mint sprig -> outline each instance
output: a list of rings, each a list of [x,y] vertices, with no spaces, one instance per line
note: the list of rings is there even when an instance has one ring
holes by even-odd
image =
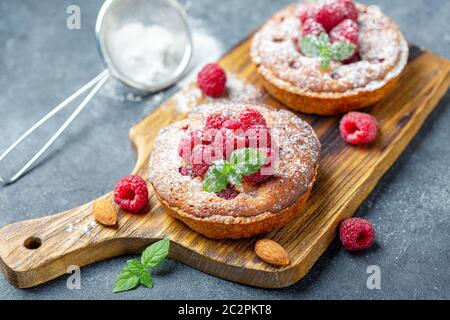
[[[116,280],[113,292],[116,293],[131,290],[136,288],[141,284],[149,288],[153,288],[153,279],[148,269],[155,267],[165,260],[169,252],[170,240],[166,238],[155,243],[148,247],[142,254],[140,261],[136,259],[128,260],[127,265],[121,272]]]
[[[223,160],[214,162],[207,172],[202,183],[203,190],[207,192],[219,192],[225,190],[230,182],[232,185],[241,185],[244,176],[248,176],[258,171],[266,162],[266,156],[260,151],[253,148],[243,148],[234,151],[231,155],[229,161]]]
[[[327,70],[332,60],[341,61],[346,59],[350,57],[354,52],[356,48],[354,44],[345,41],[343,42],[339,41],[337,42],[331,43],[329,36],[325,33],[321,33],[319,37],[315,36],[307,36],[303,38],[300,45],[301,49],[305,56],[310,57],[320,57],[321,69],[323,70]]]

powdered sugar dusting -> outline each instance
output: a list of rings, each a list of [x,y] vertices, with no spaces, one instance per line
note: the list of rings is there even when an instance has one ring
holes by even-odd
[[[299,3],[288,7],[278,13],[270,20],[264,26],[255,36],[252,44],[251,53],[252,59],[258,66],[260,73],[276,85],[296,93],[307,94],[311,92],[329,95],[346,93],[351,94],[361,90],[374,90],[382,86],[401,72],[407,63],[408,47],[403,35],[393,21],[384,15],[378,7],[372,6],[357,5],[359,13],[358,24],[360,29],[359,40],[359,49],[361,61],[345,65],[339,62],[332,62],[328,72],[320,71],[320,59],[305,57],[298,48],[302,37],[300,24],[298,16],[307,4]]]
[[[218,102],[236,101],[247,102],[256,102],[262,97],[263,91],[244,81],[232,73],[227,73],[227,83],[226,92],[224,96],[220,98],[213,98],[204,96],[198,87],[194,83],[189,87],[175,96],[175,100],[178,112],[182,113],[191,111],[194,108],[200,104]]]
[[[84,223],[81,219],[78,219],[74,222],[69,224],[66,228],[66,232],[71,233],[76,232],[80,232],[81,233],[81,237],[85,236],[89,237],[96,238],[99,236],[91,231],[93,230],[93,229],[98,226],[98,225],[95,220],[90,221],[88,224]]]

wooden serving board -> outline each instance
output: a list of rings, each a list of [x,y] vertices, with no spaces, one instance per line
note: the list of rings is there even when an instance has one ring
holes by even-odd
[[[408,65],[395,91],[388,97],[368,110],[380,123],[381,134],[374,143],[365,147],[351,147],[339,137],[338,124],[339,118],[299,115],[314,127],[322,143],[321,161],[317,179],[311,196],[304,211],[296,220],[282,228],[257,238],[234,241],[208,239],[194,232],[180,222],[167,215],[151,191],[149,214],[137,215],[119,211],[119,229],[110,229],[95,224],[92,214],[92,203],[55,215],[12,224],[0,229],[0,266],[7,279],[14,285],[22,288],[35,286],[64,274],[69,265],[82,266],[118,255],[138,253],[153,241],[167,237],[171,239],[170,257],[203,271],[226,279],[258,287],[279,288],[293,284],[303,277],[325,250],[333,239],[340,221],[351,216],[412,139],[429,114],[450,87],[450,61],[412,46]],[[173,98],[130,130],[130,138],[137,151],[137,163],[133,173],[146,177],[148,161],[154,139],[161,128],[186,116],[177,112]],[[222,67],[254,85],[260,87],[255,70],[249,57],[250,38],[236,47],[221,60]],[[254,252],[255,240],[265,236],[278,242],[287,249],[291,260],[290,265],[280,268],[269,265],[259,259]],[[261,101],[275,107],[284,107],[265,94]],[[104,196],[112,200],[112,193]]]

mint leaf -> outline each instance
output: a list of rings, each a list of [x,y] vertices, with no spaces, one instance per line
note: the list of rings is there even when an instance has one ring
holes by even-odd
[[[318,41],[317,37],[311,36],[307,36],[302,39],[300,44],[301,50],[305,56],[310,57],[319,57]]]
[[[113,290],[114,293],[131,290],[142,284],[148,288],[153,288],[153,280],[151,274],[146,270],[149,268],[153,268],[162,262],[167,257],[169,250],[170,240],[167,238],[156,242],[147,248],[142,254],[141,261],[136,259],[128,260],[127,265],[121,272],[116,280]]]
[[[332,46],[333,58],[336,60],[340,61],[345,60],[345,59],[350,57],[354,52],[356,47],[355,45],[349,42],[334,42]]]
[[[234,166],[230,166],[230,168],[227,172],[227,178],[228,182],[234,185],[241,185],[242,183],[243,175],[241,174],[232,167]]]
[[[256,172],[264,165],[266,160],[264,154],[260,151],[256,149],[252,148],[245,148],[236,150],[231,154],[230,161],[234,168],[236,172],[243,176],[248,176]]]
[[[119,275],[117,279],[116,280],[115,285],[112,292],[116,293],[130,290],[134,289],[139,286],[140,282],[140,277],[132,271],[126,267],[125,267]]]
[[[151,274],[149,272],[145,271],[146,272],[141,273],[139,279],[140,279],[140,283],[147,287],[148,288],[152,288],[153,286],[153,280]]]
[[[320,60],[320,66],[322,70],[328,69],[331,62],[333,60],[341,61],[344,60],[352,55],[356,47],[352,43],[348,42],[339,42],[331,43],[329,36],[325,33],[321,33],[319,37],[313,36],[308,36],[302,39],[301,44],[301,49],[305,56],[310,57],[318,57]]]
[[[145,267],[141,264],[141,262],[135,259],[133,259],[127,261],[127,266],[126,268],[133,273],[137,275],[139,275],[142,271],[146,271]]]
[[[203,180],[202,185],[203,190],[207,192],[219,192],[227,188],[228,180],[228,171],[230,170],[229,165],[226,161],[218,161],[213,164],[208,170]]]
[[[142,265],[146,268],[154,268],[164,260],[167,256],[169,251],[170,241],[168,238],[161,240],[156,242],[150,246],[144,251],[142,255],[141,260]]]
[[[328,69],[332,59],[330,55],[326,55],[322,57],[321,56],[320,62],[320,66],[321,70],[326,70]]]
[[[236,185],[241,185],[244,176],[248,176],[258,171],[266,162],[266,158],[262,152],[253,148],[243,148],[236,150],[231,154],[229,162],[224,160],[215,162],[208,170],[202,183],[203,190],[207,192],[219,192],[225,190],[229,183]]]
[[[318,38],[319,47],[320,46],[329,46],[331,43],[330,39],[327,33],[323,32],[322,32]]]

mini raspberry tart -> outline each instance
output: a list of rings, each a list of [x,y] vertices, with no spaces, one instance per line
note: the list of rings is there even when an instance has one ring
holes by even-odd
[[[286,7],[272,17],[254,36],[250,52],[253,61],[264,86],[270,94],[291,108],[302,112],[323,115],[335,115],[366,107],[382,99],[393,90],[407,62],[409,48],[403,34],[393,20],[384,15],[377,6],[368,6],[356,3],[351,0],[319,0],[317,1],[305,1]]]
[[[300,214],[308,198],[316,176],[319,161],[320,143],[312,128],[291,112],[284,110],[274,110],[262,105],[229,102],[203,105],[189,114],[187,119],[171,125],[162,130],[156,140],[149,167],[149,179],[158,198],[169,214],[180,220],[196,231],[208,237],[219,239],[229,238],[236,239],[250,237],[282,227]],[[189,139],[193,137],[203,137],[206,135],[213,140],[199,138],[192,144]],[[191,153],[189,158],[184,151]]]

